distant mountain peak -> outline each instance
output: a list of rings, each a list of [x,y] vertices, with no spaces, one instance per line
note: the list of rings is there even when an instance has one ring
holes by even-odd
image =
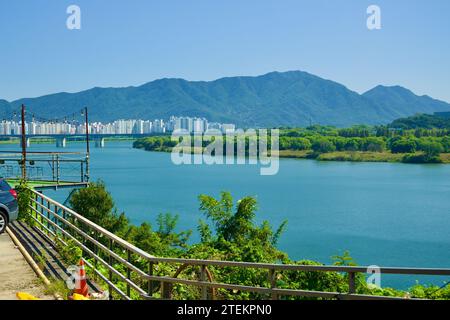
[[[394,92],[415,94],[410,90],[406,88],[399,85],[385,86],[387,85],[377,85],[377,86],[369,90],[362,95],[370,94],[376,92]]]
[[[94,88],[76,93],[58,93],[41,97],[16,100],[12,102],[0,101],[0,116],[8,119],[10,111],[24,102],[30,111],[43,117],[61,117],[74,112],[85,106],[89,107],[92,121],[111,121],[121,118],[166,119],[173,115],[198,116],[205,117],[211,121],[234,123],[242,127],[259,127],[304,126],[309,125],[311,119],[315,123],[339,126],[348,126],[356,124],[385,124],[399,118],[421,113],[430,113],[450,110],[450,104],[424,96],[420,97],[402,86],[378,86],[361,95],[336,82],[322,78],[304,71],[274,71],[258,76],[248,76],[226,77],[210,81],[191,81],[179,78],[165,78],[156,80],[137,86],[117,88]]]

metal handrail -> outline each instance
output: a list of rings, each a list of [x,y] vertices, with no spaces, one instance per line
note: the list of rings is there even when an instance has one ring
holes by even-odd
[[[207,299],[207,290],[220,288],[224,289],[246,291],[270,295],[273,299],[284,296],[321,297],[327,299],[400,299],[392,297],[384,297],[356,294],[355,273],[367,273],[369,267],[355,266],[297,265],[209,260],[155,257],[133,245],[102,227],[94,223],[73,210],[32,189],[32,196],[29,206],[33,212],[32,217],[43,233],[52,241],[58,240],[71,239],[89,256],[94,259],[95,263],[99,263],[110,272],[108,277],[101,273],[97,267],[85,259],[85,261],[101,279],[108,284],[109,288],[118,294],[122,299],[131,299],[131,288],[143,299],[153,299],[154,292],[154,282],[159,282],[161,289],[161,297],[168,296],[164,292],[166,284],[180,284],[198,286],[202,291],[202,298]],[[276,271],[336,272],[349,274],[349,293],[330,292],[276,288],[273,280]],[[261,269],[268,270],[270,287],[257,287],[205,281],[205,269],[210,266]],[[194,266],[201,266],[201,280],[182,279],[166,276],[158,276],[153,274],[154,266],[160,263]],[[381,267],[380,272],[386,274],[431,275],[450,276],[450,269],[440,268],[401,268]],[[148,271],[144,271],[132,263],[131,254],[134,254],[148,263]],[[127,288],[126,292],[119,288],[113,279],[115,277],[125,283]],[[114,266],[118,264],[125,268],[127,272],[126,276]],[[99,237],[108,241],[109,247],[98,240]],[[127,254],[126,259],[117,252],[117,244],[122,254]],[[142,288],[142,282],[147,282],[147,289]],[[109,258],[107,259],[101,258],[100,251]],[[93,231],[85,231],[80,225]],[[136,276],[141,283],[136,283]],[[130,276],[132,271],[135,277]],[[97,234],[97,240],[94,235]]]

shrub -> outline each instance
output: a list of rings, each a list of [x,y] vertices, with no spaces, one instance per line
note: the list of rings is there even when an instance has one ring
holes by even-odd
[[[26,222],[30,224],[31,225],[34,221],[31,217],[31,211],[30,204],[32,192],[31,191],[26,180],[21,180],[19,184],[15,189],[17,192],[18,196],[17,198],[19,210],[19,214],[18,219]]]
[[[325,138],[318,138],[312,142],[312,148],[314,152],[321,153],[325,153],[332,152],[336,150],[336,146],[329,140]]]
[[[392,143],[391,148],[392,153],[412,153],[416,152],[416,150],[417,146],[415,141],[411,139],[401,139]]]

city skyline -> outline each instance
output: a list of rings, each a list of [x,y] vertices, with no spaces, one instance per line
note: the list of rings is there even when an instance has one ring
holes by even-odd
[[[192,133],[203,133],[209,129],[215,129],[223,132],[236,130],[236,125],[228,123],[209,122],[206,118],[181,116],[171,116],[168,120],[160,119],[149,120],[137,119],[120,119],[110,122],[105,123],[97,121],[93,122],[89,122],[89,130],[90,134],[113,134],[117,135],[124,134],[136,134],[169,133],[178,130],[185,130]],[[29,121],[25,121],[25,133],[31,135],[51,135],[64,134],[73,135],[86,133],[86,123],[75,121],[38,121],[34,120]],[[21,134],[21,121],[11,120],[4,120],[0,122],[0,135],[11,136]]]

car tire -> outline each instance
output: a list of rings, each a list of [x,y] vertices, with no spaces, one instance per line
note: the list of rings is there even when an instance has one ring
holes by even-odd
[[[8,217],[7,216],[4,212],[0,211],[0,234],[2,234],[6,229],[8,221]]]

